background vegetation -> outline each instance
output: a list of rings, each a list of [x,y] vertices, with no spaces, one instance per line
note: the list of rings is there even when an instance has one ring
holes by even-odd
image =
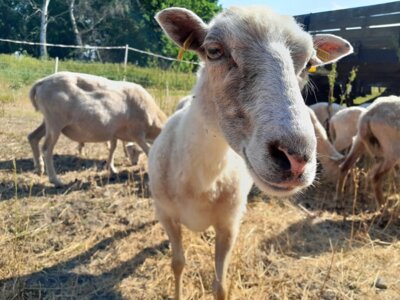
[[[81,0],[49,0],[47,23],[47,43],[75,45],[81,42],[76,38],[79,36],[83,45],[119,46],[128,44],[132,47],[169,56],[176,57],[178,50],[165,36],[153,17],[159,10],[172,6],[185,7],[195,12],[207,22],[214,14],[222,9],[217,0],[95,0],[91,1]],[[0,5],[0,38],[39,42],[41,24],[42,0],[1,0]],[[14,44],[0,43],[0,53],[10,53],[16,51],[24,51],[33,56],[39,56],[39,47],[33,46],[28,47]],[[64,48],[48,48],[49,57],[60,57],[61,59],[82,58],[82,51]],[[96,55],[104,61],[113,62],[121,62],[123,55],[120,51],[100,51]],[[135,53],[129,56],[129,61],[142,66],[148,66],[155,63],[153,59],[145,55]],[[71,4],[74,5],[73,13],[77,28],[74,28],[71,16]],[[186,53],[185,59],[196,60],[194,54]],[[163,61],[163,65],[170,63]]]
[[[126,74],[122,64],[114,63],[85,62],[73,60],[64,60],[59,63],[59,71],[69,71],[87,73],[102,76],[115,80],[124,80],[124,74],[127,81],[138,83],[144,86],[153,96],[164,111],[169,114],[175,109],[175,105],[178,100],[189,93],[194,84],[196,79],[195,74],[188,72],[182,72],[178,71],[173,68],[166,69],[162,69],[154,67],[144,67],[128,64]],[[43,77],[54,73],[55,65],[55,60],[51,59],[47,60],[40,60],[36,58],[25,56],[17,57],[13,55],[0,54],[0,109],[6,103],[12,102],[22,98],[27,100],[28,90],[33,82]]]

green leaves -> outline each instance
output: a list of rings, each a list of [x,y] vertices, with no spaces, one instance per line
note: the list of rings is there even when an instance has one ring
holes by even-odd
[[[207,22],[218,12],[222,9],[217,0],[94,0],[90,1],[82,0],[75,0],[75,6],[74,13],[83,44],[110,46],[123,45],[128,44],[132,47],[171,57],[177,57],[179,49],[165,37],[161,29],[154,19],[154,15],[162,9],[173,6],[184,7],[192,10]],[[0,37],[20,40],[39,41],[40,23],[40,8],[43,0],[1,0],[0,5]],[[49,22],[47,32],[47,43],[76,44],[76,38],[72,27],[69,10],[69,0],[51,0],[49,6]],[[145,66],[157,64],[162,67],[171,67],[191,70],[191,65],[175,63],[152,58],[143,54],[129,52],[129,62]],[[14,45],[0,42],[0,53],[9,53],[18,50],[26,50],[30,55],[38,56],[39,48],[34,46]],[[66,48],[48,48],[50,57],[71,58],[79,57],[79,51]],[[107,50],[98,52],[104,62],[122,62],[124,54],[120,51],[111,51]],[[190,52],[186,52],[183,59],[197,61],[196,55]]]

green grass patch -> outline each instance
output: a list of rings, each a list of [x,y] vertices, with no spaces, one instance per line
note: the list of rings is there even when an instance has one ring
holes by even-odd
[[[158,68],[145,68],[132,65],[127,66],[126,75],[123,64],[112,63],[84,62],[66,60],[64,61],[59,61],[58,71],[68,71],[92,74],[102,76],[114,80],[123,80],[125,76],[127,81],[138,83],[149,89],[158,102],[164,103],[162,108],[171,111],[178,98],[189,93],[196,81],[196,75],[190,72],[186,73],[173,70],[165,70]],[[11,102],[15,97],[15,93],[33,84],[36,80],[54,73],[55,69],[55,60],[41,60],[27,56],[20,57],[16,57],[12,55],[0,54],[0,86],[3,90],[0,94],[0,102]]]

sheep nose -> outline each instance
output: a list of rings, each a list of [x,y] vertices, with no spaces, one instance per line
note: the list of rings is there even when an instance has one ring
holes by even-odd
[[[306,156],[297,154],[294,151],[272,144],[269,149],[272,158],[276,164],[280,167],[282,171],[291,172],[292,178],[298,178],[304,173],[308,160]]]

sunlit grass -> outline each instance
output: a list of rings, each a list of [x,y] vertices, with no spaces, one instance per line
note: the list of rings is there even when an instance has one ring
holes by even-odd
[[[134,82],[142,85],[149,90],[163,109],[168,113],[172,112],[176,102],[181,97],[189,93],[195,82],[196,78],[195,74],[191,73],[180,72],[173,70],[165,70],[158,68],[145,68],[132,65],[127,65],[126,76],[123,64],[113,63],[103,63],[81,62],[69,60],[59,61],[58,71],[68,71],[92,74],[102,76],[114,80],[123,80],[125,76],[127,81]],[[55,72],[55,60],[39,60],[28,56],[16,57],[13,55],[0,54],[0,103],[8,103],[14,101],[22,96],[27,98],[27,91],[34,82],[39,79]]]

